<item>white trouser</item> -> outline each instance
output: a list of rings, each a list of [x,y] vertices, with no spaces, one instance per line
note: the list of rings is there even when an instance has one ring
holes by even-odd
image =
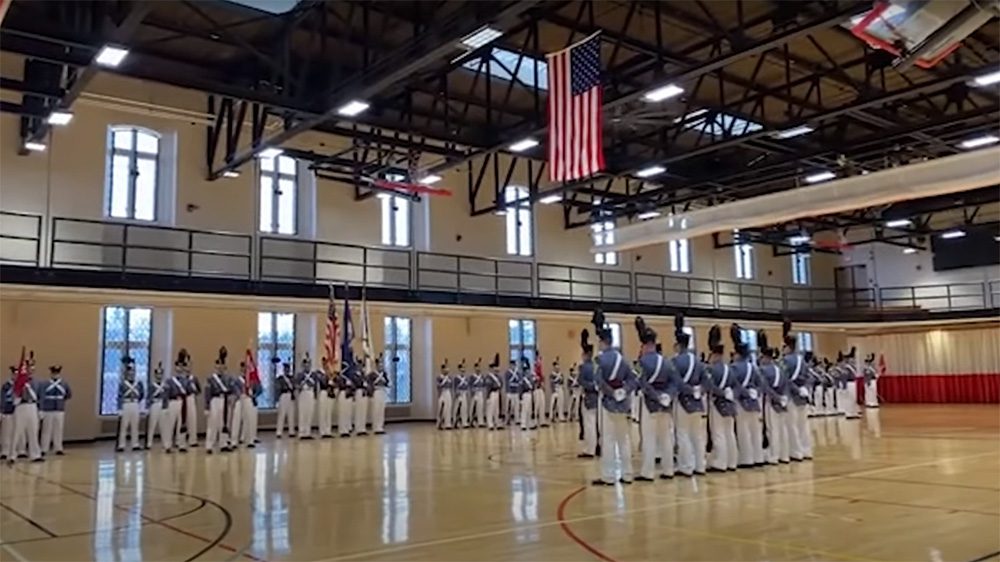
[[[640,419],[640,430],[642,438],[642,466],[639,474],[646,478],[653,478],[655,474],[655,461],[658,456],[661,460],[661,474],[671,476],[675,474],[674,461],[674,434],[673,419],[669,411],[664,411],[653,413],[648,410],[647,406],[644,401],[640,405],[641,410]]]
[[[354,429],[359,435],[363,435],[367,433],[367,415],[369,398],[365,394],[362,389],[355,390],[354,413]]]
[[[762,441],[761,413],[749,411],[740,406],[737,411],[737,435],[740,466],[749,466],[765,462]]]
[[[217,444],[221,443],[222,448],[227,448],[227,443],[223,442],[223,436],[222,432],[224,424],[223,421],[225,413],[225,398],[222,396],[216,396],[210,399],[207,420],[205,445],[207,450],[215,452]]]
[[[582,391],[579,389],[574,389],[570,391],[569,417],[570,421],[574,421],[578,418],[582,397]]]
[[[186,450],[187,444],[185,440],[187,436],[180,433],[181,418],[183,413],[184,399],[173,399],[168,402],[167,409],[164,414],[165,420],[165,424],[161,426],[161,434],[165,448],[170,449],[174,443],[175,437],[180,450]]]
[[[545,417],[546,402],[544,390],[538,388],[533,391],[532,402],[533,400],[534,424],[539,425],[547,425]]]
[[[865,403],[866,407],[878,407],[879,405],[877,386],[877,379],[873,379],[865,384]]]
[[[800,405],[790,402],[787,415],[788,419],[788,442],[789,456],[793,459],[799,460],[812,457],[812,440],[808,415],[808,405]]]
[[[771,406],[766,406],[765,412],[769,442],[766,452],[768,464],[774,464],[781,462],[787,462],[789,459],[789,417],[788,412],[781,412],[775,411]]]
[[[469,421],[469,410],[468,393],[463,390],[458,390],[454,402],[454,406],[453,417],[456,427],[468,427]]]
[[[854,419],[860,417],[859,408],[857,402],[857,384],[855,380],[848,383],[845,395],[845,409],[846,417]]]
[[[254,446],[257,436],[258,412],[251,396],[244,395],[239,399],[242,421],[241,426],[242,432],[239,436],[244,444],[248,446]]]
[[[317,400],[318,402],[318,430],[321,437],[329,437],[332,433],[334,404],[335,400],[326,390],[321,390]]]
[[[286,424],[290,435],[295,435],[295,429],[294,402],[292,392],[285,392],[279,396],[278,400],[276,434],[279,438],[283,436]]]
[[[677,470],[687,475],[696,472],[700,473],[705,471],[705,460],[706,434],[702,418],[703,412],[688,413],[679,403],[674,402],[674,411],[676,437],[678,446],[677,465]]]
[[[65,411],[48,411],[42,413],[42,436],[41,449],[43,453],[48,453],[50,448],[56,452],[63,452],[63,443]]]
[[[146,448],[152,448],[156,432],[159,432],[161,440],[165,448],[168,448],[166,444],[166,413],[163,408],[161,399],[156,399],[150,406],[147,414],[146,431]],[[47,450],[44,444],[45,440],[43,435],[43,450]],[[43,434],[44,432],[44,422],[43,424]]]
[[[520,395],[516,392],[507,392],[506,394],[504,411],[505,415],[505,424],[509,425],[517,423],[519,413],[520,401]]]
[[[2,414],[0,417],[0,453],[5,458],[13,458],[13,449],[15,417],[14,414]]]
[[[551,421],[565,421],[566,417],[565,410],[564,388],[555,388],[552,393],[550,400],[549,417]]]
[[[118,448],[123,449],[126,445],[126,436],[131,434],[132,448],[136,448],[140,446],[139,439],[139,404],[133,401],[123,403],[120,415],[118,442]]]
[[[235,397],[230,400],[229,423],[228,422],[229,430],[229,447],[234,449],[238,447],[242,433],[244,421],[244,415],[245,405],[241,397]]]
[[[298,393],[298,422],[298,438],[311,437],[316,397],[314,392],[309,388]]]
[[[638,393],[633,393],[632,396],[631,406],[631,410],[629,415],[631,420],[635,421],[639,421],[640,411],[640,402],[641,400]]]
[[[710,457],[710,463],[712,467],[719,470],[734,469],[738,467],[738,447],[736,433],[736,418],[721,415],[713,404],[709,404],[709,411],[713,448]]]
[[[528,429],[533,405],[533,392],[528,392],[523,394],[520,403],[520,421],[521,429],[524,430]]]
[[[602,450],[601,463],[602,479],[606,482],[616,482],[615,469],[616,459],[621,463],[621,478],[627,481],[632,481],[631,441],[628,434],[630,429],[628,413],[612,413],[601,408],[602,422]]]
[[[584,406],[582,419],[583,429],[583,453],[592,455],[596,455],[597,447],[597,419],[598,409],[589,409]]]
[[[485,390],[480,389],[475,391],[474,392],[471,410],[475,412],[475,418],[473,422],[475,426],[482,427],[486,425],[485,398]]]
[[[500,427],[499,410],[499,400],[500,395],[499,391],[490,392],[486,398],[485,415],[487,427],[491,429],[496,427]]]
[[[837,387],[836,394],[836,408],[838,414],[849,415],[849,411],[848,409],[850,400],[848,393],[849,392],[847,387]]]
[[[352,395],[346,390],[338,390],[337,412],[338,418],[338,433],[342,436],[347,436],[351,434],[352,430]]]
[[[371,410],[372,432],[378,434],[384,432],[385,420],[385,414],[387,398],[387,389],[384,387],[376,387],[371,398]]]
[[[452,408],[453,406],[452,393],[450,389],[444,389],[439,391],[438,407],[437,412],[437,428],[451,429],[452,425]]]
[[[187,441],[187,446],[196,447],[198,444],[198,402],[197,395],[193,394],[189,394],[184,397],[184,402],[182,410],[186,410],[186,412],[178,412],[177,421],[178,432],[181,426],[186,426],[186,434],[184,437]],[[178,436],[178,443],[181,443],[181,438]],[[186,419],[184,420],[180,419],[183,415]]]

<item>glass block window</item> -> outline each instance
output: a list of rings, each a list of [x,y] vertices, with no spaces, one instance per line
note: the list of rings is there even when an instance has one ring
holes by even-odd
[[[271,409],[276,407],[275,386],[274,382],[278,373],[270,361],[276,356],[283,362],[287,362],[295,366],[295,317],[294,313],[258,312],[258,319],[257,365],[259,370],[262,387],[262,392],[257,404],[259,409]],[[281,365],[276,365],[277,369],[281,369]]]
[[[536,325],[534,320],[524,319],[512,319],[508,321],[509,335],[509,342],[510,356],[511,360],[520,362],[521,357],[526,357],[533,365],[535,360],[536,340]]]
[[[135,362],[136,381],[140,381],[147,390],[150,368],[152,313],[152,308],[109,306],[102,310],[101,392],[100,397],[99,414],[103,416],[118,415],[118,389],[122,373],[122,359],[129,355]]]
[[[384,319],[384,366],[390,382],[387,399],[389,403],[406,404],[412,402],[411,351],[412,323],[410,318],[389,316]],[[394,363],[393,358],[398,359]]]

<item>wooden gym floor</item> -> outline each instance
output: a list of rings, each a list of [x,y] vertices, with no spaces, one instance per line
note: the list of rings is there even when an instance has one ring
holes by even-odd
[[[0,469],[0,560],[426,560],[636,561],[641,560],[919,560],[967,562],[1000,558],[1000,413],[996,406],[896,406],[868,412],[861,422],[831,418],[812,421],[818,449],[814,462],[608,489],[584,486],[597,472],[596,462],[578,461],[575,423],[533,432],[435,431],[430,424],[394,424],[386,436],[318,441],[276,441],[267,433],[258,449],[208,457],[201,448],[183,455],[157,452],[115,455],[109,442],[69,448],[67,457]]]

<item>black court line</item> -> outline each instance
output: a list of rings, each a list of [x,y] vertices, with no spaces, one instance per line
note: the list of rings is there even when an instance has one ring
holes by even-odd
[[[924,485],[959,488],[963,489],[991,491],[996,492],[1000,492],[1000,488],[989,487],[935,482],[917,481],[898,479],[894,479],[874,477],[868,477],[850,477],[851,479],[880,481],[885,482],[918,485]]]
[[[994,558],[1000,558],[1000,551],[996,551],[991,553],[969,561],[970,562],[982,562]]]
[[[21,513],[15,509],[0,501],[0,507],[6,510],[25,521],[38,530],[49,536],[45,538],[57,538],[56,534],[28,516]]]

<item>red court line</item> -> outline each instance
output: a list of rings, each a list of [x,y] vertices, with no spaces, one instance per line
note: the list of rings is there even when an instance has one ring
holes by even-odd
[[[618,561],[599,550],[573,532],[569,526],[565,518],[565,509],[571,500],[586,490],[586,486],[582,486],[569,493],[560,503],[557,510],[557,517],[561,530],[573,541],[599,559],[605,562],[618,562]]]

